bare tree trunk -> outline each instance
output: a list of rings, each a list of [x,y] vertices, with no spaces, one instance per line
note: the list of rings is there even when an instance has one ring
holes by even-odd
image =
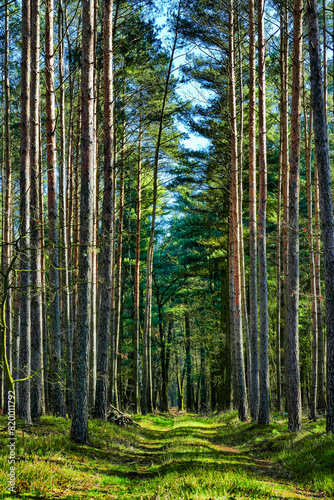
[[[41,259],[41,276],[42,298],[42,343],[43,341],[42,356],[43,373],[42,382],[43,387],[42,404],[42,413],[49,412],[50,406],[50,389],[48,381],[49,350],[48,324],[47,303],[46,285],[45,274],[45,257],[44,216],[43,190],[44,186],[44,178],[42,158],[42,138],[41,124],[39,130],[39,215],[40,237]],[[41,108],[39,111],[41,117]]]
[[[310,413],[311,420],[316,420],[317,400],[318,359],[318,338],[317,315],[317,305],[316,286],[315,271],[314,248],[313,227],[312,218],[313,220],[312,205],[312,182],[311,165],[312,143],[312,109],[310,105],[309,118],[309,122],[308,139],[307,136],[307,131],[305,126],[305,149],[306,171],[307,204],[308,208],[308,238],[309,256],[310,278],[311,291],[312,313],[312,379],[311,390]],[[307,120],[305,100],[304,101],[304,123],[306,124]]]
[[[298,432],[301,427],[301,401],[299,359],[299,333],[298,329],[299,309],[299,203],[300,181],[300,124],[301,102],[301,71],[302,49],[302,20],[303,4],[302,0],[294,0],[293,23],[293,60],[292,83],[291,124],[290,186],[289,227],[288,278],[287,284],[288,302],[288,321],[287,356],[289,405],[288,409],[289,417],[288,428],[290,432]]]
[[[106,419],[107,415],[108,364],[109,336],[111,321],[112,255],[113,251],[114,221],[113,158],[113,77],[112,26],[113,0],[104,0],[104,7],[104,130],[104,188],[102,212],[101,249],[101,256],[99,268],[99,295],[100,299],[98,329],[97,360],[97,380],[95,410],[95,418]]]
[[[327,42],[326,19],[326,0],[323,0],[322,5],[323,3],[323,9],[322,7],[323,15],[323,77],[324,99],[324,110],[325,112],[326,126],[328,121],[327,119],[328,97],[328,74],[327,68],[328,70],[327,55]]]
[[[194,412],[193,390],[192,381],[192,365],[191,356],[190,333],[190,327],[189,314],[190,313],[186,312],[185,317],[185,328],[186,350],[186,369],[187,385],[186,402],[187,412]]]
[[[94,5],[94,83],[94,157],[93,190],[94,203],[93,218],[93,234],[92,271],[92,292],[91,305],[92,309],[91,314],[90,351],[89,360],[89,413],[94,409],[96,393],[97,361],[97,230],[98,224],[97,211],[97,174],[98,134],[97,129],[98,125],[97,120],[97,104],[98,94],[97,89],[98,85],[97,64],[97,59],[96,55],[97,47],[97,30],[98,2],[95,0]]]
[[[252,379],[251,375],[252,371],[251,362],[252,362],[251,355],[250,332],[249,327],[246,297],[245,263],[244,254],[244,245],[243,222],[243,151],[244,129],[244,116],[243,99],[244,101],[243,86],[242,57],[240,34],[239,27],[239,16],[238,18],[238,31],[239,35],[238,42],[239,70],[240,107],[240,129],[239,152],[238,158],[239,168],[239,215],[240,247],[240,262],[241,284],[242,316],[246,342],[247,379],[248,384],[248,388],[250,399],[252,394]]]
[[[91,291],[93,224],[93,220],[95,199],[93,191],[94,181],[94,164],[95,158],[94,135],[94,0],[83,0],[82,59],[82,80],[81,84],[82,96],[81,131],[81,191],[80,224],[79,271],[78,296],[78,312],[76,334],[74,371],[74,396],[73,415],[71,431],[71,438],[77,442],[84,443],[88,441],[88,386],[89,364],[89,349],[91,318]]]
[[[139,392],[140,361],[139,354],[140,332],[140,241],[141,219],[141,172],[142,168],[141,155],[141,146],[142,132],[141,115],[140,117],[139,132],[138,153],[137,176],[137,190],[136,213],[136,248],[135,271],[135,292],[134,303],[135,321],[134,344],[134,412],[138,414],[140,405]]]
[[[32,4],[31,19],[31,104],[30,108],[31,114],[31,148],[30,153],[31,193],[30,207],[31,213],[31,298],[31,323],[33,326],[31,333],[31,366],[32,372],[38,374],[32,379],[31,388],[31,415],[33,420],[39,420],[42,413],[42,349],[43,345],[42,330],[42,293],[41,270],[41,251],[40,228],[39,223],[40,219],[39,174],[40,170],[39,166],[40,154],[39,140],[40,136],[40,116],[39,112],[40,108],[40,70],[39,66],[40,48],[40,4],[39,0],[35,0]]]
[[[267,279],[266,235],[267,188],[267,150],[266,143],[267,139],[266,130],[266,88],[265,65],[265,46],[264,21],[264,0],[258,0],[258,71],[259,93],[259,179],[260,183],[259,190],[259,205],[258,238],[259,274],[259,304],[260,326],[260,397],[259,406],[258,423],[263,424],[269,424],[269,369],[268,346],[269,339],[268,324],[268,302]]]
[[[80,230],[79,217],[80,179],[79,169],[80,161],[81,137],[81,95],[79,92],[78,99],[77,124],[76,143],[76,157],[74,167],[74,193],[73,238],[73,289],[72,306],[73,328],[73,354],[75,347],[75,334],[77,322],[78,300],[78,276],[79,256]]]
[[[124,185],[125,167],[124,163],[125,159],[125,123],[123,123],[122,148],[121,152],[120,173],[119,205],[118,237],[117,242],[117,266],[115,300],[116,298],[115,312],[114,348],[113,351],[114,356],[113,361],[113,376],[111,382],[114,386],[114,400],[113,404],[117,406],[119,398],[117,384],[118,362],[119,361],[118,357],[120,337],[121,315],[122,293],[122,273],[123,251],[123,231],[124,219],[123,221],[124,213]]]
[[[65,98],[64,65],[64,41],[65,37],[64,22],[64,10],[62,0],[59,0],[58,15],[59,60],[60,114],[60,142],[61,148],[59,166],[59,215],[60,235],[59,239],[60,247],[59,256],[61,289],[60,293],[61,297],[61,331],[65,348],[66,396],[67,410],[70,415],[72,412],[73,385],[72,366],[72,338],[70,314],[70,301],[68,271],[68,250],[66,220],[67,207],[66,198],[66,173],[67,169],[66,160],[66,138],[65,115]]]
[[[10,152],[11,145],[10,130],[10,92],[9,69],[9,15],[8,0],[6,0],[5,7],[5,83],[5,114],[4,118],[5,126],[5,191],[3,241],[4,243],[2,258],[3,262],[2,268],[4,273],[6,273],[10,264],[12,258],[11,235],[12,205],[11,199],[12,195],[11,153]],[[13,327],[12,314],[12,292],[8,287],[6,304],[5,319],[7,327],[6,342],[6,348],[9,367],[12,367],[12,344],[13,338],[12,331]],[[4,407],[4,413],[8,413],[8,384],[5,379]]]
[[[255,138],[256,120],[255,70],[255,43],[254,0],[249,0],[249,62],[250,67],[249,100],[249,246],[250,248],[249,253],[250,261],[249,268],[250,276],[249,280],[250,312],[250,319],[249,323],[250,331],[251,353],[251,378],[250,411],[252,420],[257,422],[259,405],[259,372],[258,349],[257,288],[257,225],[256,202],[256,142]]]
[[[321,281],[320,262],[321,258],[320,227],[320,213],[319,190],[319,179],[318,172],[317,159],[315,156],[314,183],[314,196],[315,218],[315,273],[316,287],[317,309],[318,346],[318,410],[323,413],[324,413],[326,409],[325,386],[325,367],[324,344],[324,340],[322,318],[322,304]]]
[[[61,342],[60,319],[59,288],[58,232],[57,229],[57,184],[56,167],[57,163],[56,154],[56,138],[55,129],[56,125],[55,108],[54,65],[53,28],[53,21],[54,13],[52,0],[46,0],[45,29],[45,69],[46,91],[46,114],[47,148],[48,188],[48,209],[49,229],[48,233],[49,249],[49,284],[50,306],[50,328],[51,348],[52,358],[51,363],[53,374],[52,373],[53,393],[53,411],[55,415],[65,416],[64,396],[61,381],[62,377],[61,368]]]
[[[239,252],[240,246],[239,216],[238,187],[238,158],[237,135],[236,103],[235,88],[235,60],[234,37],[234,1],[230,0],[229,5],[229,64],[230,86],[230,103],[231,125],[231,187],[232,209],[233,251],[234,273],[234,333],[236,369],[238,396],[239,420],[246,421],[248,412],[245,376],[242,333],[241,298],[240,254]]]
[[[289,183],[290,177],[289,154],[289,114],[288,110],[289,106],[289,23],[288,8],[285,3],[284,10],[284,14],[283,31],[284,35],[283,50],[283,72],[282,105],[282,187],[283,208],[282,229],[282,249],[283,271],[283,291],[282,295],[284,303],[283,317],[284,323],[284,339],[283,343],[284,353],[284,372],[285,374],[284,381],[286,401],[288,402],[288,379],[287,356],[287,331],[288,315],[287,311],[288,297],[287,287],[288,265],[288,253],[289,243],[288,239],[289,217]]]
[[[334,432],[334,234],[333,209],[331,187],[331,172],[329,158],[328,132],[327,128],[321,73],[321,63],[319,33],[317,6],[316,0],[310,0],[307,5],[309,50],[310,54],[311,84],[311,91],[314,122],[314,129],[319,178],[322,236],[324,261],[325,279],[326,305],[327,345],[327,432]]]
[[[281,277],[282,265],[282,188],[283,166],[283,145],[284,141],[283,132],[283,123],[284,115],[283,113],[284,87],[284,11],[283,6],[281,6],[280,15],[281,13],[280,24],[280,80],[281,86],[280,119],[280,143],[279,162],[278,185],[277,208],[277,223],[276,276],[277,287],[276,308],[276,344],[277,384],[277,394],[276,405],[277,411],[282,412],[282,389],[281,356],[281,314],[282,292],[282,281]]]
[[[31,5],[30,0],[22,0],[22,43],[21,76],[21,104],[20,139],[20,233],[21,237],[20,244],[20,283],[21,289],[19,298],[20,312],[20,343],[19,360],[20,378],[25,380],[20,382],[19,414],[26,422],[31,423],[31,404],[30,391],[31,383],[30,379],[31,369],[31,330],[30,309],[29,268],[30,220],[30,202],[29,198],[30,194],[30,162],[29,154],[30,150],[29,129],[30,105],[30,63],[31,41],[30,27],[31,13]]]

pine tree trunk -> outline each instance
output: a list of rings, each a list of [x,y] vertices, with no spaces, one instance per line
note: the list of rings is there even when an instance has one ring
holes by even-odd
[[[259,197],[258,238],[259,280],[259,305],[260,327],[260,391],[259,406],[258,423],[263,424],[269,424],[269,368],[268,345],[269,340],[268,325],[268,307],[267,274],[266,237],[267,186],[267,167],[266,104],[265,46],[264,21],[264,0],[258,0],[258,72],[259,94]]]
[[[56,151],[56,139],[55,128],[56,124],[55,107],[54,66],[53,25],[53,19],[54,13],[52,0],[46,0],[45,29],[45,69],[46,91],[46,115],[47,149],[48,189],[48,211],[49,229],[48,233],[49,273],[50,321],[51,357],[53,397],[52,396],[54,414],[58,416],[65,416],[64,394],[63,394],[61,382],[62,375],[61,370],[61,342],[60,319],[59,286],[58,232],[57,229],[57,183],[56,168],[57,164]]]
[[[230,103],[231,125],[231,187],[232,209],[233,250],[234,280],[234,334],[236,370],[238,397],[239,419],[243,421],[247,420],[247,412],[248,414],[245,375],[242,330],[241,293],[240,258],[240,244],[238,186],[238,158],[237,135],[236,103],[235,88],[235,60],[234,37],[234,1],[230,0],[229,5],[229,63],[230,85]]]
[[[278,184],[277,207],[277,232],[276,281],[277,285],[276,312],[276,351],[277,379],[276,384],[277,388],[276,407],[277,411],[282,412],[282,375],[281,352],[281,333],[282,313],[281,309],[282,301],[282,280],[281,276],[282,270],[282,208],[283,164],[283,149],[284,139],[283,132],[284,128],[283,124],[284,116],[284,109],[283,105],[284,97],[284,45],[285,41],[284,36],[284,9],[282,4],[280,11],[280,81],[281,85],[280,94],[281,99],[280,104],[280,142],[279,163]]]
[[[259,401],[259,371],[258,348],[258,321],[257,298],[257,225],[256,202],[256,139],[255,141],[256,119],[255,70],[255,41],[254,0],[249,0],[249,61],[250,71],[249,94],[249,249],[249,271],[250,275],[249,282],[250,311],[249,322],[251,350],[251,383],[250,406],[250,412],[252,420],[256,422],[258,417]]]
[[[138,414],[140,405],[139,394],[139,380],[140,360],[139,356],[140,334],[140,241],[141,219],[141,172],[142,168],[141,155],[141,146],[142,132],[141,115],[140,117],[138,147],[137,181],[136,221],[136,242],[135,273],[134,312],[135,321],[134,344],[134,412]]]
[[[299,315],[299,203],[300,181],[300,124],[301,102],[301,71],[302,49],[302,19],[303,5],[302,0],[294,0],[293,25],[293,59],[292,82],[291,123],[291,151],[290,158],[289,231],[288,274],[287,286],[288,302],[288,327],[287,350],[288,388],[288,411],[289,415],[288,428],[290,432],[298,432],[301,427],[301,403],[299,357],[299,327],[298,323]]]
[[[97,181],[98,177],[98,128],[97,116],[98,100],[98,92],[97,55],[97,35],[98,9],[97,0],[94,0],[94,74],[93,78],[94,84],[94,159],[93,186],[94,207],[93,214],[93,234],[92,269],[92,275],[91,279],[92,283],[91,312],[90,350],[89,359],[89,412],[91,413],[94,409],[96,394],[97,360],[97,238],[98,216],[97,191],[98,189]]]
[[[20,329],[19,374],[20,379],[27,379],[20,382],[19,397],[19,414],[27,423],[31,423],[31,404],[30,391],[31,383],[30,379],[31,369],[31,329],[30,306],[29,273],[30,219],[30,160],[29,156],[30,150],[29,124],[30,112],[30,63],[31,41],[30,27],[31,15],[31,5],[30,0],[22,0],[22,29],[21,90],[20,146],[20,233],[21,237],[20,244],[20,286],[21,288],[19,297],[20,319]]]
[[[193,390],[192,383],[192,365],[191,356],[190,333],[190,327],[189,314],[187,311],[185,314],[185,329],[186,351],[186,369],[187,385],[186,402],[187,412],[194,412]]]
[[[160,408],[162,412],[168,412],[168,377],[167,356],[166,335],[164,330],[163,317],[162,305],[159,299],[159,294],[157,291],[157,301],[158,311],[159,325],[159,329],[161,348],[160,361],[161,359],[161,373],[162,383],[161,387]]]
[[[3,236],[4,244],[2,257],[3,261],[2,269],[4,273],[7,273],[12,258],[11,237],[12,205],[11,199],[12,195],[11,155],[10,150],[11,146],[10,127],[10,91],[9,68],[9,15],[8,0],[6,0],[5,7],[5,64],[4,69],[5,75],[5,110],[4,114],[5,130],[5,191],[4,214],[4,223]],[[7,327],[6,340],[6,347],[8,363],[13,373],[12,362],[12,343],[13,339],[12,330],[13,325],[12,316],[12,293],[10,287],[7,292],[5,319]],[[8,413],[8,384],[5,379],[4,406],[4,413]]]
[[[122,293],[122,274],[123,252],[123,247],[124,203],[124,187],[125,167],[124,163],[125,159],[125,123],[123,124],[122,147],[121,153],[120,172],[119,208],[118,234],[117,245],[117,267],[116,282],[115,305],[115,328],[114,332],[113,359],[113,374],[111,382],[113,384],[114,398],[113,402],[117,407],[118,401],[117,378],[119,358],[118,357],[120,337],[121,315]]]
[[[319,179],[319,186],[323,250],[324,260],[326,304],[327,346],[327,421],[326,428],[328,432],[334,432],[334,234],[333,209],[331,187],[331,172],[329,158],[328,132],[327,128],[321,73],[321,63],[317,4],[315,0],[310,0],[307,5],[308,29],[308,34],[310,57],[311,81],[311,91],[314,122],[314,130]]]
[[[288,256],[289,242],[288,238],[289,218],[289,181],[290,177],[289,154],[289,23],[288,8],[285,3],[284,11],[283,34],[284,34],[283,51],[283,71],[282,94],[282,185],[283,210],[282,227],[282,250],[283,272],[283,289],[282,293],[283,303],[284,338],[283,341],[284,355],[283,359],[284,363],[284,383],[286,402],[288,402],[288,395],[287,340],[287,334],[288,314],[287,310],[288,298],[287,287],[288,265]]]
[[[95,418],[106,419],[107,415],[108,375],[109,334],[111,323],[112,256],[113,250],[114,227],[113,172],[114,167],[113,160],[113,77],[112,26],[113,0],[104,0],[104,30],[103,34],[104,40],[104,187],[102,211],[101,246],[101,254],[99,266],[99,295],[100,299],[98,325],[97,362],[97,378],[95,412]]]
[[[251,363],[252,363],[249,325],[246,298],[245,261],[244,254],[243,208],[243,151],[244,129],[244,113],[243,102],[244,98],[243,89],[242,54],[241,49],[241,44],[239,26],[239,16],[237,25],[239,34],[238,41],[239,74],[240,107],[240,127],[239,150],[238,158],[239,166],[239,209],[240,253],[241,292],[243,324],[244,328],[246,343],[247,380],[248,384],[248,388],[250,399],[252,394],[252,379],[251,375],[252,371]]]
[[[316,285],[314,251],[313,225],[312,221],[313,217],[312,194],[311,153],[312,155],[312,109],[310,105],[309,118],[309,122],[308,139],[307,136],[307,131],[305,126],[305,139],[306,181],[307,196],[308,218],[308,236],[310,279],[311,291],[312,313],[312,379],[311,390],[310,413],[311,420],[316,420],[317,400],[318,361],[318,338],[317,315],[317,308]],[[306,111],[306,106],[304,101],[304,123],[306,124],[307,120]]]
[[[66,139],[65,116],[64,57],[64,40],[65,36],[64,23],[64,13],[62,0],[59,0],[58,19],[59,59],[59,77],[60,97],[59,101],[60,121],[60,144],[61,148],[59,166],[59,217],[60,233],[59,241],[60,245],[59,258],[60,269],[61,297],[61,330],[65,339],[65,351],[66,359],[61,363],[67,367],[65,368],[66,374],[66,400],[68,413],[72,415],[73,395],[72,356],[72,337],[70,311],[70,300],[68,270],[68,250],[67,237],[66,216],[67,212],[66,193],[66,173],[67,169],[66,160]]]
[[[317,308],[318,347],[318,410],[322,413],[324,413],[326,409],[325,386],[325,367],[324,344],[324,340],[322,318],[322,304],[321,281],[320,262],[321,258],[320,227],[320,213],[319,190],[319,178],[318,173],[317,158],[315,158],[314,181],[314,196],[315,218],[315,272],[316,286]]]
[[[93,220],[95,199],[93,190],[94,182],[94,164],[95,158],[94,135],[94,0],[83,0],[82,59],[82,80],[81,84],[82,96],[81,131],[81,163],[80,228],[78,301],[78,310],[76,330],[74,377],[73,415],[71,431],[71,439],[82,444],[88,442],[88,386],[89,364],[89,349],[91,318],[91,289],[93,226]]]
[[[40,47],[40,4],[39,0],[35,0],[32,4],[31,19],[31,103],[30,107],[31,117],[31,148],[30,152],[31,194],[30,206],[31,214],[31,289],[32,293],[31,298],[31,323],[33,327],[31,331],[31,368],[33,373],[39,373],[32,379],[31,386],[31,415],[33,420],[38,421],[42,413],[42,350],[43,346],[42,329],[43,322],[42,311],[42,291],[41,268],[41,249],[40,228],[39,223],[40,219],[39,174],[40,149],[39,145],[40,133],[40,116],[39,112],[40,104],[40,71],[39,67]]]

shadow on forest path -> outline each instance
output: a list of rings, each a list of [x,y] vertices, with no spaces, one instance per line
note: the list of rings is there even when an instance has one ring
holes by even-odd
[[[148,420],[142,419],[142,428],[131,445],[131,451],[124,451],[121,457],[113,457],[127,464],[130,470],[120,471],[118,467],[99,472],[110,477],[114,476],[125,481],[124,486],[130,482],[131,485],[114,493],[114,498],[155,499],[223,500],[228,499],[255,499],[264,498],[273,499],[294,498],[298,499],[325,498],[322,494],[312,493],[299,489],[293,484],[291,475],[278,464],[271,460],[263,460],[232,446],[224,446],[223,441],[226,424],[202,425],[183,413],[170,416],[161,416]]]
[[[140,426],[121,428],[106,421],[91,419],[89,423],[90,444],[78,446],[69,439],[71,420],[48,416],[42,418],[38,425],[31,426],[29,430],[18,427],[16,431],[17,465],[17,493],[12,499],[76,500],[80,499],[101,500],[117,499],[124,500],[216,500],[296,499],[332,498],[321,493],[313,493],[297,487],[304,478],[295,470],[295,478],[277,462],[277,450],[291,445],[291,434],[287,434],[281,424],[262,427],[247,423],[240,423],[233,414],[210,417],[174,412],[174,413],[135,417]],[[7,458],[4,454],[0,459],[0,483],[4,489],[8,480],[5,469]],[[315,434],[311,434],[313,455],[319,446],[319,455],[330,448],[324,448],[325,443],[319,437],[315,442]],[[0,445],[5,452],[7,443],[5,433],[0,434]],[[304,447],[305,433],[298,437],[300,446]],[[0,499],[8,499],[5,490],[0,489]],[[312,481],[303,482],[312,487]],[[301,460],[307,461],[304,453]]]

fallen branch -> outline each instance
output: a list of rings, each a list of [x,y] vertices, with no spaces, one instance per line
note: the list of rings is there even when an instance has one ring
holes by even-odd
[[[108,404],[111,409],[108,413],[107,420],[116,424],[117,425],[124,427],[135,425],[139,427],[141,427],[139,423],[135,422],[129,414],[126,414],[121,411],[112,405],[112,404]]]

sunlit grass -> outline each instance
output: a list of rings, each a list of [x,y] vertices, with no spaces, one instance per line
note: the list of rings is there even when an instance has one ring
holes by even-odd
[[[153,415],[148,417],[135,416],[142,427],[120,428],[107,422],[90,421],[90,445],[80,446],[71,442],[69,437],[70,421],[60,418],[44,417],[39,425],[26,429],[19,425],[16,435],[16,454],[17,494],[11,498],[107,499],[112,498],[146,500],[179,499],[192,500],[248,499],[313,498],[309,491],[321,494],[323,498],[334,498],[334,438],[325,434],[324,419],[314,423],[304,421],[304,430],[297,434],[288,434],[287,421],[277,414],[269,426],[257,426],[251,423],[239,423],[235,412],[213,416],[181,415],[176,417],[168,414]],[[7,461],[8,451],[7,447],[6,418],[0,417],[0,445],[3,453],[0,459],[0,498],[9,498],[6,491],[8,466]]]

